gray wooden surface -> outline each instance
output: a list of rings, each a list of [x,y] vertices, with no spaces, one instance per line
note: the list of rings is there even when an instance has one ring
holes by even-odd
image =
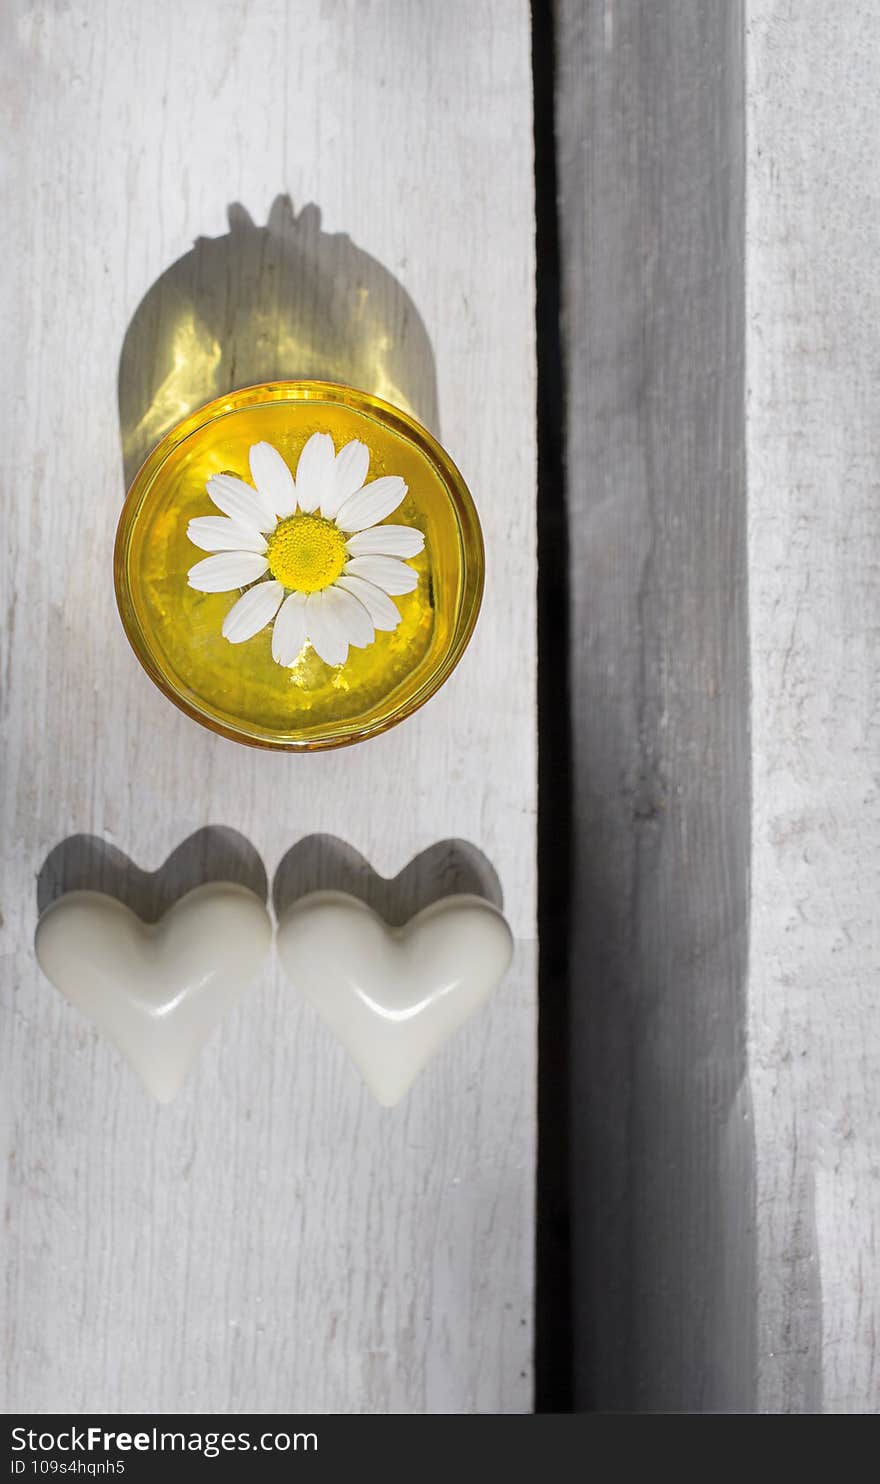
[[[5,176],[2,399],[3,565],[3,953],[0,989],[1,1407],[8,1410],[524,1411],[531,1405],[535,1038],[534,226],[528,8],[524,0],[458,0],[439,6],[304,0],[63,5],[7,0],[0,46]],[[129,652],[113,603],[112,546],[127,470],[171,419],[228,381],[321,370],[407,400],[435,426],[475,492],[491,557],[486,599],[474,640],[450,684],[409,723],[363,747],[295,759],[247,750],[203,731],[165,702]],[[323,1025],[289,988],[275,962],[214,1037],[178,1101],[158,1109],[114,1052],[42,979],[32,955],[37,908],[71,885],[102,885],[153,916],[183,887],[217,874],[248,882],[280,903],[318,884],[360,891],[395,918],[463,884],[502,900],[518,943],[514,967],[494,1001],[442,1050],[398,1110],[379,1109]]]
[[[749,1017],[751,1082],[755,1114],[760,1405],[771,1410],[880,1411],[880,696],[878,689],[880,617],[880,276],[880,9],[871,2],[829,7],[816,1],[747,0],[747,301],[749,544],[754,802]]]
[[[558,127],[570,498],[572,669],[577,816],[574,909],[576,1391],[581,1406],[847,1412],[880,1410],[880,985],[877,665],[880,453],[877,338],[880,231],[880,12],[872,3],[830,8],[816,0],[670,0],[655,6],[632,0],[560,0]]]
[[[623,1409],[749,1407],[754,1397],[753,1193],[746,1055],[746,985],[749,786],[743,359],[743,191],[741,7],[729,1],[562,0],[558,7],[558,145],[567,407],[575,840],[572,991],[575,1400],[580,1407]]]

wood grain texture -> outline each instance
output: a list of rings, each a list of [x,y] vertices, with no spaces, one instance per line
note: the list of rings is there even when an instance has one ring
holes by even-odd
[[[163,6],[10,2],[4,9],[5,174],[2,447],[4,506],[4,856],[0,1165],[4,1187],[1,1404],[6,1410],[523,1411],[530,1405],[534,1121],[535,909],[533,216],[529,18],[525,0],[453,0],[445,5],[267,0]],[[361,748],[298,759],[252,752],[206,733],[170,707],[133,660],[114,609],[110,555],[123,489],[116,379],[123,338],[140,299],[197,236],[223,237],[228,203],[241,201],[258,224],[283,190],[298,208],[317,202],[325,233],[345,233],[401,283],[422,316],[434,355],[441,437],[476,493],[490,559],[485,608],[469,653],[446,688],[408,724]],[[440,839],[466,840],[492,862],[518,944],[514,969],[493,1003],[440,1054],[396,1113],[378,1109],[315,1015],[292,995],[275,964],[214,1038],[184,1095],[166,1111],[155,1108],[117,1057],[41,978],[32,955],[37,880],[49,855],[68,835],[93,835],[152,872],[184,838],[210,824],[244,836],[270,883],[292,844],[315,833],[340,839],[388,877]]]
[[[567,404],[574,794],[575,806],[572,962],[573,1247],[576,1403],[582,1407],[629,1410],[748,1408],[754,1396],[751,1140],[745,1051],[749,786],[743,363],[743,170],[741,8],[728,0],[644,5],[635,0],[561,0],[557,8],[559,185]]]
[[[880,1410],[880,980],[877,638],[880,618],[880,390],[876,328],[880,310],[880,132],[877,107],[880,13],[870,2],[834,8],[814,1],[747,0],[749,536],[754,803],[749,1018],[757,1154],[760,1405],[767,1410],[848,1412]]]

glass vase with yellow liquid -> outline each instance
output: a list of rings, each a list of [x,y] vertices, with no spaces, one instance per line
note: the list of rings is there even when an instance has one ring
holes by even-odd
[[[189,716],[221,735],[252,745],[299,751],[333,747],[375,736],[410,715],[438,689],[456,665],[472,633],[482,597],[484,557],[479,521],[464,480],[438,442],[414,418],[374,395],[330,382],[302,380],[265,383],[229,393],[192,412],[162,437],[133,480],[120,519],[115,548],[115,592],[125,631],[140,662],[160,689]],[[343,449],[352,453],[353,484],[367,468],[360,490],[312,505],[321,478]],[[326,625],[342,615],[343,632]],[[298,474],[302,503],[294,502]]]

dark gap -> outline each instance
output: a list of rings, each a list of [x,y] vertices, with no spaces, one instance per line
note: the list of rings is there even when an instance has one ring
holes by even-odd
[[[532,0],[532,31],[536,244],[538,635],[538,910],[539,938],[538,1140],[535,1331],[535,1410],[543,1413],[572,1411],[571,1251],[569,1174],[570,1076],[568,1054],[571,821],[571,748],[568,666],[569,631],[567,518],[564,476],[564,426],[555,125],[555,42],[552,4]]]

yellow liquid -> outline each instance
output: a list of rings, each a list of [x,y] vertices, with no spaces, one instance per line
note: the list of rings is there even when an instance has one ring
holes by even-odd
[[[482,544],[474,509],[461,479],[440,447],[410,418],[364,393],[320,383],[278,383],[231,394],[188,418],[165,438],[136,478],[124,509],[117,540],[116,571],[119,607],[132,645],[158,685],[200,721],[241,740],[278,746],[330,746],[384,729],[420,704],[445,677],[466,642],[476,616],[482,584]],[[369,481],[389,473],[403,477],[409,493],[388,523],[412,525],[425,534],[425,550],[407,563],[419,576],[415,591],[392,599],[402,616],[394,632],[380,632],[366,649],[351,648],[343,666],[328,667],[308,644],[293,669],[278,666],[271,656],[271,626],[244,643],[234,646],[222,637],[222,623],[240,592],[205,594],[189,588],[186,572],[205,555],[186,538],[190,518],[217,513],[205,490],[210,475],[229,471],[250,482],[248,450],[262,439],[276,446],[293,470],[306,440],[316,431],[329,432],[337,449],[357,437],[370,451]]]

